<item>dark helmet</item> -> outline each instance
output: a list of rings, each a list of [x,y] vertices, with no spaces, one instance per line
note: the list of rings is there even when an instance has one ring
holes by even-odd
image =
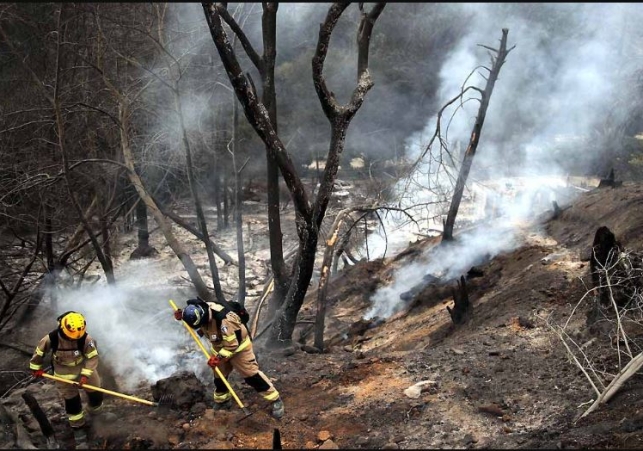
[[[182,315],[182,319],[190,326],[194,329],[199,328],[206,320],[206,313],[204,309],[199,305],[189,304],[183,311]]]

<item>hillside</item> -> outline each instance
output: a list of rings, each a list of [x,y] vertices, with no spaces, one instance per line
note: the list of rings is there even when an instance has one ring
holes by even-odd
[[[436,240],[418,241],[396,257],[359,263],[340,272],[329,284],[326,338],[329,346],[323,354],[305,352],[300,347],[271,353],[259,349],[258,358],[261,366],[282,393],[287,414],[280,422],[271,418],[266,405],[234,375],[231,380],[253,415],[237,423],[243,415],[239,409],[215,414],[208,406],[213,384],[206,384],[205,403],[195,403],[189,411],[149,407],[106,396],[106,409],[116,415],[114,422],[94,422],[92,447],[98,449],[144,449],[148,448],[199,449],[271,448],[274,427],[280,430],[283,448],[328,449],[337,448],[639,448],[643,446],[642,381],[638,375],[629,380],[612,401],[574,424],[574,420],[596,396],[584,376],[569,358],[563,345],[547,325],[564,323],[587,290],[589,279],[587,256],[597,227],[607,225],[628,249],[643,248],[643,185],[631,185],[613,189],[595,189],[582,195],[555,219],[544,213],[538,222],[520,225],[521,245],[477,266],[476,276],[466,280],[474,313],[466,324],[454,327],[445,306],[452,304],[451,283],[430,283],[418,291],[400,312],[385,320],[363,319],[375,290],[392,279],[394,272],[425,255],[429,258]],[[51,383],[42,381],[5,392],[0,404],[16,414],[33,444],[43,449],[46,443],[20,395],[25,391],[33,394],[51,419],[62,447],[74,446],[62,406]],[[588,302],[580,304],[567,329],[579,344],[591,338],[584,327]],[[29,359],[2,348],[2,370],[24,370]],[[24,345],[35,345],[39,333],[50,326],[37,325],[40,331],[27,333],[30,325],[25,323]],[[314,315],[316,290],[311,288],[302,315]],[[0,444],[11,444],[12,430],[5,418]],[[253,226],[256,237],[253,253],[263,252],[258,239],[265,230],[262,225]],[[404,391],[420,381],[427,381],[416,397],[409,397]],[[132,394],[152,400],[150,386],[141,386]],[[606,366],[615,364],[607,346],[604,361]],[[312,336],[302,337],[300,345],[311,345]]]

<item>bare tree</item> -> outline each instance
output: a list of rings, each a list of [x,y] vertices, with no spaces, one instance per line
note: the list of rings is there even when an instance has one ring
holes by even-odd
[[[443,238],[444,242],[453,240],[453,229],[467,179],[470,171],[480,138],[489,102],[491,96],[500,71],[508,54],[514,47],[507,49],[507,39],[508,29],[502,29],[502,35],[499,48],[497,49],[486,46],[482,46],[496,54],[491,56],[492,68],[488,68],[484,67],[489,73],[484,91],[477,88],[474,89],[480,93],[480,105],[473,128],[468,146],[465,152],[456,183],[449,210],[444,227]]]
[[[320,226],[324,217],[338,169],[339,157],[343,149],[348,126],[362,104],[367,93],[373,85],[368,69],[368,52],[373,25],[385,7],[384,3],[376,4],[370,12],[364,11],[360,3],[361,19],[358,34],[358,58],[357,85],[348,104],[340,105],[327,86],[322,73],[332,33],[340,17],[349,4],[336,3],[330,6],[325,20],[320,27],[318,44],[312,61],[313,81],[324,112],[331,125],[330,144],[323,176],[318,193],[313,203],[309,201],[306,189],[285,147],[273,125],[267,107],[259,99],[249,77],[242,71],[221,21],[224,9],[222,4],[204,3],[203,6],[213,39],[232,85],[243,107],[246,117],[267,148],[270,156],[276,161],[292,197],[295,209],[299,247],[285,301],[277,313],[270,334],[271,343],[291,340],[297,316],[307,291],[313,270]]]

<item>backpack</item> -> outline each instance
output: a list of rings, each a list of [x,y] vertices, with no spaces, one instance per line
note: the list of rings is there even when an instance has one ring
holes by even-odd
[[[51,349],[53,355],[58,350],[59,344],[59,329],[56,329],[48,334],[51,344]],[[77,340],[78,349],[82,354],[84,351],[87,334],[85,334]]]
[[[242,323],[248,332],[248,336],[252,339],[248,325],[247,325],[250,319],[250,316],[248,312],[239,302],[233,301],[222,303],[217,301],[216,303],[223,306],[223,309],[217,312],[213,310],[214,316],[217,326],[220,330],[222,320],[224,319],[229,312],[233,312],[238,315]],[[210,308],[207,302],[203,301],[199,296],[195,299],[191,299],[187,301],[187,304],[200,305],[204,310]],[[238,338],[239,343],[241,343],[240,335]]]

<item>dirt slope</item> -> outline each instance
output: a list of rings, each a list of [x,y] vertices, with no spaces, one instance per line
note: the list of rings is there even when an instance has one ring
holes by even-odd
[[[342,272],[331,282],[326,335],[330,346],[324,354],[310,354],[299,349],[276,353],[259,352],[260,365],[275,382],[286,403],[286,416],[280,422],[269,416],[269,407],[233,376],[231,380],[254,415],[238,423],[240,409],[214,414],[207,404],[197,403],[190,412],[149,408],[109,397],[106,409],[117,414],[115,423],[94,423],[93,448],[163,448],[182,449],[271,448],[273,429],[279,427],[284,448],[552,448],[607,447],[640,448],[643,444],[643,381],[636,375],[609,404],[574,425],[573,420],[595,396],[583,375],[570,361],[557,337],[551,333],[543,318],[555,323],[565,320],[586,290],[583,283],[589,280],[587,261],[582,260],[598,226],[607,225],[628,248],[640,249],[643,244],[643,187],[637,185],[587,192],[556,219],[536,228],[526,224],[521,232],[525,244],[480,266],[483,275],[469,280],[470,297],[474,306],[473,318],[465,325],[454,328],[444,306],[451,303],[450,288],[429,286],[416,295],[405,310],[377,326],[361,319],[377,286],[390,280],[393,270],[409,262],[432,241],[417,243],[399,258],[358,264]],[[62,407],[50,385],[39,383],[15,391],[1,402],[17,412],[34,439],[38,440],[37,426],[20,399],[21,391],[33,392],[48,410],[64,446],[74,445],[65,423]],[[587,341],[582,315],[576,315],[570,330],[579,343]],[[406,396],[405,390],[419,381],[428,381],[417,399]],[[316,291],[312,289],[303,315],[313,315]],[[136,395],[151,399],[150,391],[143,390]],[[310,346],[312,336],[303,341]]]

